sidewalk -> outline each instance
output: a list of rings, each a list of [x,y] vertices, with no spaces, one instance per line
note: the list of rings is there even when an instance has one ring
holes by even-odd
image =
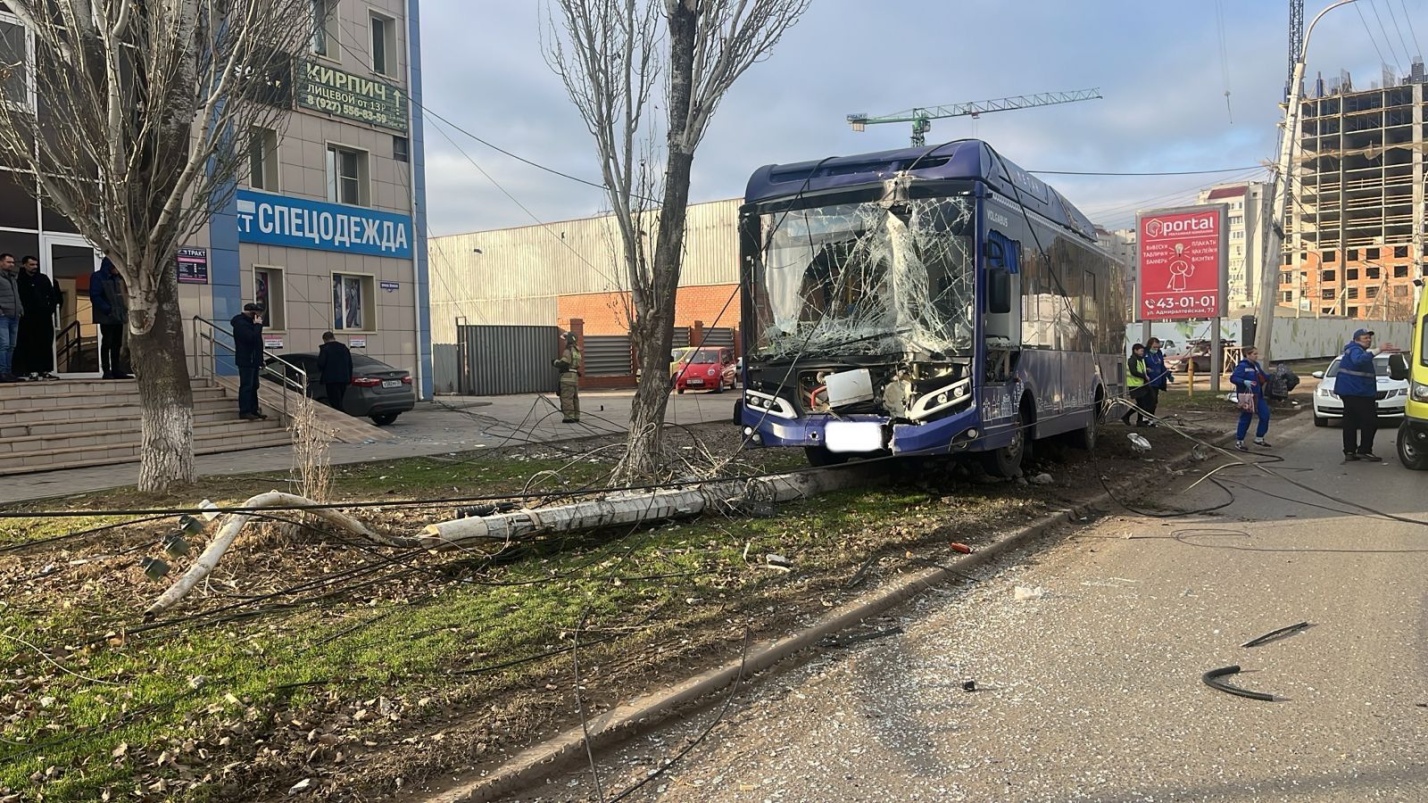
[[[581,424],[562,424],[556,397],[537,395],[486,397],[439,396],[435,402],[421,402],[388,428],[397,436],[389,441],[331,445],[330,454],[332,464],[349,464],[462,452],[522,443],[545,442],[626,432],[633,395],[633,390],[581,392]],[[139,463],[122,464],[12,476],[0,485],[0,505],[55,496],[85,493],[137,484]],[[198,476],[288,471],[292,464],[292,448],[287,446],[196,457]],[[709,422],[731,422],[737,392],[671,395],[665,421],[685,425]]]

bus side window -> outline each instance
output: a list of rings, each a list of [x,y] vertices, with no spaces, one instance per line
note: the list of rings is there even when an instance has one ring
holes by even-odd
[[[988,271],[988,311],[993,314],[1003,314],[1011,312],[1012,307],[1011,290],[1011,275],[1007,270],[1000,268],[993,268]]]

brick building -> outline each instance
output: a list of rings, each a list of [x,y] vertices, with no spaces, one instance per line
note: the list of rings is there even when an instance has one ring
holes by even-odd
[[[1356,91],[1347,72],[1327,87],[1321,76],[1303,102],[1299,146],[1292,168],[1294,197],[1279,281],[1279,304],[1296,307],[1300,314],[1336,315],[1365,319],[1398,320],[1411,314],[1412,280],[1421,276],[1425,244],[1425,149],[1428,145],[1428,101],[1424,65],[1418,60],[1408,76],[1400,78],[1386,73],[1383,85]]]

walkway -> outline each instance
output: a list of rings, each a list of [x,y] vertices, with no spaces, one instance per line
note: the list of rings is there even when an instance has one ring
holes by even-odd
[[[331,445],[330,453],[332,464],[348,464],[469,451],[523,443],[557,441],[626,431],[634,391],[589,391],[581,393],[582,421],[579,425],[562,424],[555,396],[530,395],[487,397],[440,396],[435,402],[423,402],[389,427],[397,436],[389,441]],[[135,463],[13,476],[0,485],[0,505],[55,496],[83,493],[135,485],[140,465]],[[196,463],[199,476],[285,471],[292,465],[292,448],[288,446],[197,457]],[[671,395],[666,420],[672,424],[691,424],[732,420],[733,404],[740,394],[730,393]]]

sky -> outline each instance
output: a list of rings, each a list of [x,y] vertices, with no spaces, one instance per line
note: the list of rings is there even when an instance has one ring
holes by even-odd
[[[1149,176],[1042,176],[1097,223],[1113,229],[1133,226],[1136,210],[1193,202],[1196,189],[1218,182],[1268,177],[1263,166],[1274,162],[1288,68],[1288,0],[813,0],[808,10],[765,59],[748,70],[725,96],[695,157],[691,202],[740,197],[750,174],[764,164],[801,161],[907,146],[910,124],[880,124],[854,134],[844,120],[849,113],[884,115],[907,109],[1046,92],[1099,88],[1101,100],[932,121],[928,144],[976,136],[1025,169],[1115,173],[1229,170],[1211,175]],[[610,206],[602,190],[562,178],[502,154],[491,145],[556,171],[599,183],[594,142],[544,55],[542,23],[548,0],[425,0],[421,3],[429,222],[432,237],[599,215]],[[1347,69],[1357,90],[1383,80],[1384,67],[1405,75],[1428,41],[1428,0],[1359,0],[1328,12],[1310,37],[1306,76],[1334,79]],[[1331,1],[1305,0],[1306,23]]]

